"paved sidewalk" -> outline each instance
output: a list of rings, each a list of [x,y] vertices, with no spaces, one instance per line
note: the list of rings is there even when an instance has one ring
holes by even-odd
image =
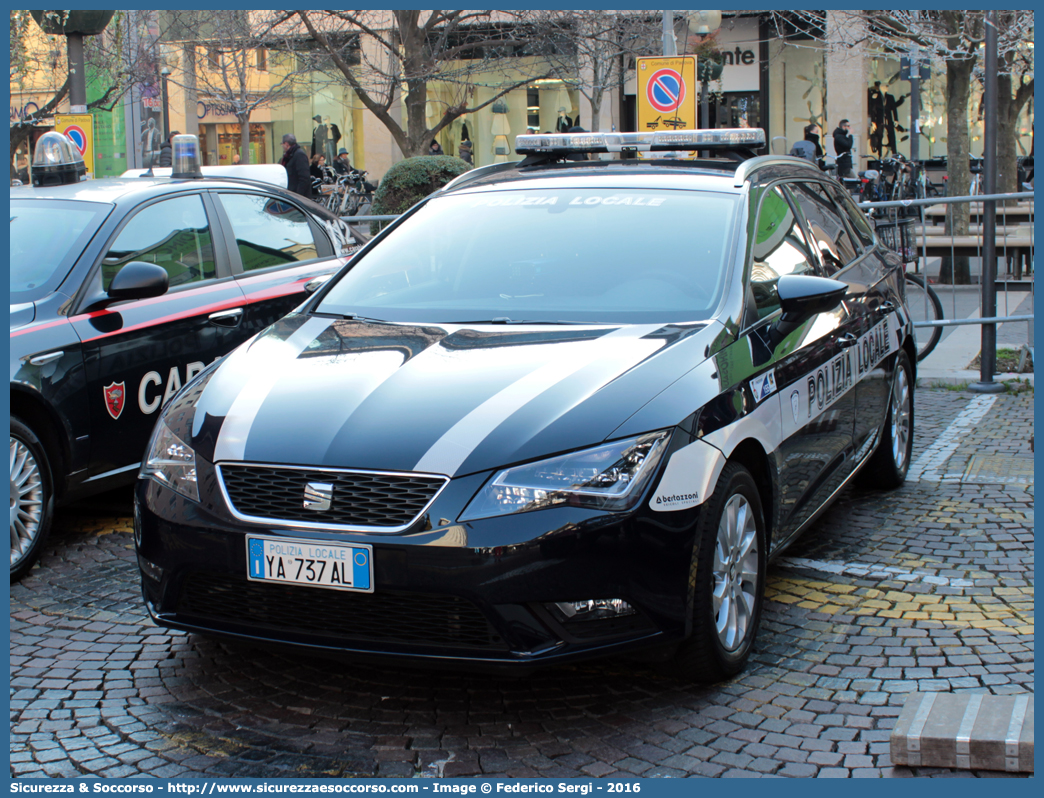
[[[1033,568],[1032,393],[979,396],[961,390],[918,390],[913,473],[904,488],[889,493],[852,489],[769,570],[764,621],[752,661],[744,675],[702,688],[620,659],[546,671],[522,679],[360,665],[186,635],[152,627],[142,608],[127,499],[109,497],[62,513],[41,564],[11,590],[11,775],[19,777],[154,777],[541,776],[546,777],[719,776],[870,777],[1008,775],[1003,773],[892,767],[888,739],[907,695],[914,691],[969,691],[1003,695],[1034,692]]]

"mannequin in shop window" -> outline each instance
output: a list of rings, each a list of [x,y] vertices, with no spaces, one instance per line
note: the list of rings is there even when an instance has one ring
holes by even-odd
[[[870,149],[880,157],[884,156],[887,150],[893,153],[897,152],[896,130],[902,133],[906,130],[898,124],[898,109],[905,100],[905,96],[897,99],[881,87],[881,81],[875,81],[874,86],[868,90],[868,108],[870,120],[870,132],[869,143]]]

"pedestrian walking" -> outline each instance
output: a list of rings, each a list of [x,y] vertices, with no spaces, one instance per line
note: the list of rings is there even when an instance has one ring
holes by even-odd
[[[312,198],[311,185],[311,179],[308,158],[304,151],[297,142],[296,137],[292,134],[285,134],[282,139],[282,146],[284,154],[280,162],[287,171],[287,190],[308,198]]]
[[[473,146],[471,141],[467,139],[463,139],[458,148],[458,156],[468,164],[473,164]]]
[[[429,155],[442,155],[444,154],[443,150],[438,142],[432,139],[429,150]]]
[[[854,141],[853,136],[849,133],[850,127],[849,120],[843,118],[833,133],[833,138],[838,177],[852,177],[852,149]]]
[[[174,136],[180,135],[179,131],[171,131],[171,133],[161,146],[158,162],[158,167],[172,167],[172,141]]]
[[[815,157],[818,162],[825,156],[820,142],[819,127],[815,123],[807,125],[804,129],[804,136],[803,140],[810,142],[814,145],[815,151]]]

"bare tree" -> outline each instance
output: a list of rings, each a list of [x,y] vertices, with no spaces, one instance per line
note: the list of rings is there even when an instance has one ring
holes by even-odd
[[[827,37],[822,12],[804,11],[774,12],[777,29],[781,34],[796,25],[828,47],[844,49],[865,45],[870,51],[900,57],[914,45],[930,58],[935,69],[945,69],[946,79],[948,192],[954,196],[966,195],[970,189],[970,148],[969,107],[972,83],[981,67],[980,59],[984,40],[984,11],[947,10],[931,11],[853,11],[834,12],[851,17],[852,24],[838,26],[840,38]],[[1001,79],[999,89],[998,165],[1001,172],[1000,186],[1010,191],[1015,189],[1016,120],[1021,109],[1033,94],[1032,51],[1026,48],[1026,40],[1032,37],[1033,11],[1003,11],[998,29],[998,44]],[[943,258],[942,282],[970,283],[968,257]],[[965,204],[948,205],[947,229],[950,233],[967,234],[970,208]]]
[[[621,87],[634,58],[656,51],[660,44],[661,22],[646,12],[629,12],[593,9],[544,12],[540,22],[543,36],[556,43],[550,58],[555,75],[580,92],[591,105],[590,131],[599,131],[601,111],[606,92]]]
[[[161,23],[163,41],[180,44],[183,50],[201,51],[203,58],[184,58],[168,79],[176,85],[195,91],[228,108],[240,124],[241,136],[240,158],[243,164],[250,163],[250,118],[256,110],[290,101],[295,90],[310,74],[310,67],[299,65],[293,51],[294,40],[285,38],[279,32],[292,12],[227,10],[181,10],[164,12]]]
[[[425,154],[433,137],[459,117],[486,107],[511,91],[551,74],[539,59],[524,59],[516,56],[541,54],[544,45],[525,12],[449,10],[395,10],[391,11],[297,11],[300,22],[363,104],[388,130],[403,154],[408,157]],[[452,89],[452,98],[445,102],[440,116],[433,126],[428,121],[429,84],[435,82]],[[516,77],[503,77],[491,96],[481,101],[475,99],[477,82],[487,82],[507,63]],[[401,100],[405,113],[405,127],[401,122],[394,104]],[[350,54],[348,45],[354,40],[358,42]]]
[[[12,179],[17,175],[13,160],[16,152],[30,136],[34,127],[55,114],[68,96],[70,86],[65,37],[45,34],[38,28],[27,10],[10,10],[10,83],[12,92],[25,85],[46,99],[32,114],[14,114],[10,122],[10,169]],[[84,37],[84,51],[88,90],[99,95],[88,103],[88,111],[112,111],[134,83],[143,82],[150,65],[140,52],[130,50],[126,45],[129,31],[140,23],[140,11],[117,11],[102,35]]]

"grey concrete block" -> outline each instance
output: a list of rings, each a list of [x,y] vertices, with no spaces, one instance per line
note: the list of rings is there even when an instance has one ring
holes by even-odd
[[[913,693],[908,696],[890,739],[890,754],[893,764],[914,767],[941,767],[1019,772],[1033,772],[1033,695],[992,696],[987,694]]]

